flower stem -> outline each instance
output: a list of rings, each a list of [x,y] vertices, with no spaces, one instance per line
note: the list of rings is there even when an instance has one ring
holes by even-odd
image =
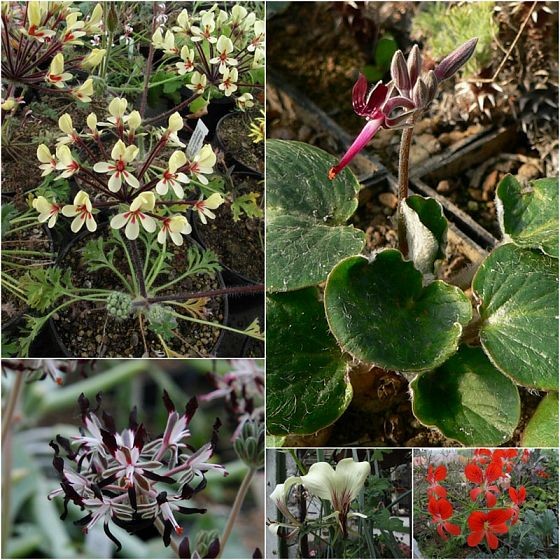
[[[146,109],[149,86],[153,63],[154,53],[155,48],[150,36],[149,50],[145,70],[144,81],[142,94],[140,108],[140,114],[143,121],[144,119]],[[153,2],[152,8],[153,12],[151,31],[152,36],[156,29],[157,2]]]
[[[11,391],[10,392],[4,413],[2,415],[2,424],[1,429],[2,449],[6,440],[6,436],[13,423],[13,418],[15,411],[24,383],[24,375],[20,373],[16,375],[15,381]]]
[[[143,272],[143,265],[141,257],[139,253],[137,244],[135,240],[129,240],[128,245],[130,249],[130,253],[135,273],[138,281],[140,292],[143,298],[147,298],[147,293],[144,275]]]
[[[247,471],[239,489],[233,505],[226,525],[223,533],[220,539],[220,551],[217,556],[217,559],[221,557],[232,530],[234,524],[242,506],[251,482],[257,470],[252,468]]]
[[[400,203],[408,197],[409,171],[409,161],[410,151],[413,133],[413,127],[403,129],[401,140],[399,158],[398,189],[397,224],[397,228],[399,248],[405,258],[408,256],[408,246],[406,236],[406,226]]]

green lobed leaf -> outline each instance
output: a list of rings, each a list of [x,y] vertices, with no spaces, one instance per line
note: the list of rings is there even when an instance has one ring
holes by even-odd
[[[559,213],[558,194],[559,187],[558,178],[548,178],[531,181],[527,187],[522,186],[513,175],[507,175],[500,181],[496,193],[496,200],[500,225],[505,239],[525,248],[537,248],[549,255],[558,258],[559,254],[558,245]]]
[[[345,224],[357,207],[357,193],[360,185],[347,168],[332,181],[327,178],[328,169],[337,162],[334,157],[319,149],[299,142],[271,140],[266,143],[267,157],[267,287],[272,291],[289,291],[315,285],[323,281],[334,265],[342,258],[361,252],[365,233]]]
[[[404,260],[400,252],[393,249],[386,249],[375,255],[372,261],[360,256],[350,257],[340,262],[329,275],[325,291],[325,307],[328,322],[332,332],[344,350],[360,360],[388,369],[417,372],[432,369],[441,364],[456,351],[463,327],[467,325],[472,316],[471,304],[461,290],[442,281],[436,281],[422,288],[422,274],[415,269],[412,262]]]
[[[444,216],[441,204],[432,198],[413,195],[402,202],[402,210],[406,225],[407,239],[410,257],[417,269],[425,275],[433,275],[436,260],[444,258],[447,239],[447,221]]]
[[[525,428],[522,438],[522,445],[525,447],[558,447],[559,441],[558,425],[559,423],[559,404],[558,393],[550,392],[542,399],[533,415]]]
[[[299,291],[269,296],[267,300],[267,425],[269,433],[274,435],[301,434],[311,434],[335,422],[349,405],[352,395],[352,389],[347,376],[346,363],[338,346],[328,330],[323,307],[318,298],[318,291],[314,287]]]
[[[520,420],[520,398],[516,385],[493,366],[480,347],[462,346],[449,360],[435,370],[421,374],[415,378],[411,384],[413,399],[413,413],[423,425],[437,427],[445,436],[468,446],[483,445],[499,445],[510,439]]]
[[[473,290],[480,302],[481,321],[480,338],[483,348],[495,366],[519,384],[543,390],[558,390],[558,286],[557,281],[558,261],[539,252],[520,248],[512,244],[507,244],[497,248],[484,260],[473,280]]]

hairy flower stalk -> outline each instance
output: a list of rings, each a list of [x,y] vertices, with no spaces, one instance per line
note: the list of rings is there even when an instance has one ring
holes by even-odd
[[[172,533],[180,536],[184,532],[176,515],[205,514],[205,509],[191,507],[187,502],[206,487],[205,473],[211,470],[227,475],[223,466],[208,462],[214,452],[220,422],[216,421],[211,441],[195,452],[188,443],[190,435],[189,425],[198,406],[195,398],[186,405],[183,413],[178,412],[165,391],[163,399],[168,412],[167,426],[160,437],[151,440],[144,426],[138,422],[135,408],[130,415],[128,428],[118,432],[112,416],[105,412],[100,413],[101,395],[96,396],[97,406],[93,410],[87,398],[82,394],[79,399],[83,427],[80,434],[69,439],[59,436],[50,444],[55,453],[53,465],[60,479],[60,487],[49,494],[49,500],[60,495],[64,500],[63,519],[67,514],[70,501],[87,513],[75,523],[86,533],[98,523],[102,523],[105,534],[120,550],[121,544],[110,530],[112,522],[132,533],[155,524],[163,526],[163,542],[169,547]],[[169,484],[177,490],[169,493]]]

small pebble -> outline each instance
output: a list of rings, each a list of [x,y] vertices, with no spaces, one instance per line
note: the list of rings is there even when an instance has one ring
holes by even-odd
[[[379,194],[378,198],[382,205],[387,208],[394,209],[397,207],[398,199],[394,193],[390,192],[387,192]]]
[[[436,192],[443,194],[447,193],[451,191],[451,187],[449,181],[447,180],[441,180],[438,184],[436,188]]]

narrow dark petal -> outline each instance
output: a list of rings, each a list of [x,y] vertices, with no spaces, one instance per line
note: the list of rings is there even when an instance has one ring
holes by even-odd
[[[93,516],[94,515],[90,512],[85,516],[73,522],[77,526],[84,526],[88,524],[91,520]]]
[[[163,537],[163,541],[165,546],[168,547],[171,541],[171,536],[172,530],[173,528],[171,523],[169,520],[165,520],[164,523],[165,528],[162,537]]]
[[[177,510],[182,513],[185,514],[203,514],[207,512],[207,509],[203,508],[192,508],[181,506],[177,506]]]
[[[408,93],[411,88],[411,83],[406,61],[402,52],[403,51],[397,50],[394,55],[391,64],[391,76],[396,86],[402,94]]]
[[[61,457],[57,456],[56,455],[53,459],[53,466],[58,472],[62,479],[63,475],[64,476],[63,472],[64,466],[64,461]]]
[[[477,44],[478,38],[473,38],[466,42],[457,49],[443,59],[439,65],[435,69],[435,75],[440,82],[446,80],[452,76],[470,59],[473,54]]]
[[[179,558],[184,559],[190,559],[191,557],[190,545],[188,537],[184,537],[180,542],[178,549]]]
[[[135,510],[137,510],[137,503],[136,490],[134,485],[132,485],[128,490],[128,495],[131,507]]]
[[[116,481],[117,477],[116,474],[115,474],[99,481],[96,485],[100,488],[102,488],[111,484]]]
[[[195,396],[189,400],[189,401],[185,407],[185,411],[186,423],[189,424],[196,411],[198,407],[198,401]]]
[[[138,426],[137,417],[137,410],[136,406],[135,406],[130,413],[129,418],[129,428],[134,431],[136,430]]]
[[[96,398],[97,405],[93,412],[97,413],[97,412],[100,408],[102,404],[102,392],[98,392],[100,393],[97,393],[95,398]]]
[[[422,67],[422,59],[418,45],[414,45],[411,50],[408,57],[407,62],[407,67],[410,79],[411,87],[415,87],[414,86],[417,80],[420,75]]]
[[[261,559],[263,558],[262,551],[257,547],[254,552],[252,558],[255,559]]]
[[[115,435],[102,428],[100,430],[102,436],[103,442],[108,449],[114,456],[118,449],[118,446],[116,440]]]
[[[366,111],[367,103],[366,96],[368,89],[368,82],[364,75],[360,73],[357,80],[353,86],[352,95],[352,103],[354,110],[358,115],[363,116],[367,116],[368,114]]]
[[[158,504],[159,505],[160,505],[167,502],[167,493],[166,491],[162,491],[157,495],[156,500]]]
[[[218,538],[217,538],[212,541],[208,547],[208,549],[206,555],[202,558],[212,559],[217,558],[219,553],[220,553],[220,543]]]
[[[201,481],[194,490],[194,492],[192,493],[196,494],[203,490],[207,485],[207,479],[203,476]]]
[[[167,410],[169,414],[170,414],[176,410],[175,406],[173,402],[170,398],[167,392],[164,389],[162,399]]]
[[[83,499],[69,483],[65,481],[61,482],[61,486],[67,498],[80,507],[83,506]]]
[[[140,424],[135,434],[135,437],[133,446],[140,450],[141,451],[144,445],[147,434],[145,428],[143,424]]]
[[[57,443],[65,450],[69,457],[69,458],[73,458],[71,457],[76,454],[75,453],[71,446],[70,441],[66,438],[60,435],[57,435],[56,438]]]
[[[103,501],[103,496],[101,490],[97,484],[93,484],[92,483],[91,488],[94,493],[95,497],[99,499],[101,501]]]
[[[116,426],[113,417],[108,413],[104,411],[102,414],[102,418],[105,426],[108,431],[114,433],[116,433]]]
[[[122,546],[119,540],[113,535],[109,529],[109,526],[108,521],[105,521],[103,527],[104,531],[107,536],[117,547],[116,552],[118,552],[121,550]]]
[[[222,425],[221,419],[217,418],[216,419],[212,428],[213,430],[211,439],[211,443],[213,450],[216,446],[218,441],[219,434],[219,430]]]
[[[84,421],[89,411],[89,401],[82,392],[78,398],[78,402],[81,412],[82,418]]]
[[[143,475],[144,477],[154,481],[159,482],[171,484],[173,484],[177,481],[175,479],[169,476],[166,476],[160,475],[151,471],[144,470]]]

